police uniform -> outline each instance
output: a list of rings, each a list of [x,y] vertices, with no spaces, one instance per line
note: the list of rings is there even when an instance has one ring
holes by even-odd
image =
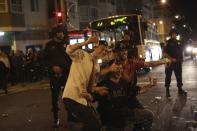
[[[64,46],[65,42],[61,41],[62,42],[58,42],[54,40],[50,40],[46,45],[44,53],[44,57],[46,64],[48,68],[50,80],[50,84],[52,96],[52,111],[54,114],[54,119],[56,123],[58,119],[58,112],[59,110],[58,105],[58,101],[61,88],[62,87],[64,87],[67,80],[70,69],[71,64],[71,60],[69,56],[67,55],[65,50],[66,50]],[[58,73],[53,72],[52,68],[53,66],[57,66],[61,68],[63,70],[62,73],[56,74]]]
[[[170,65],[166,66],[165,71],[166,76],[165,81],[166,92],[167,94],[165,95],[170,96],[169,93],[169,89],[171,81],[171,76],[173,71],[174,71],[177,82],[177,86],[179,91],[179,94],[185,93],[182,89],[182,84],[183,86],[182,79],[182,69],[183,55],[183,51],[182,46],[179,42],[179,41],[174,38],[171,38],[171,39],[167,41],[167,44],[165,48],[164,49],[164,53],[168,54],[171,57],[176,59],[176,62],[172,62]]]

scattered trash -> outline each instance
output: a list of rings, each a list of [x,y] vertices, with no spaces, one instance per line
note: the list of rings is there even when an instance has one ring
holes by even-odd
[[[8,114],[4,113],[3,115],[2,113],[2,117],[8,117]]]
[[[188,129],[185,131],[197,131],[197,121],[185,121],[186,125],[186,129]]]
[[[197,101],[197,98],[191,98],[191,101]]]
[[[160,102],[162,99],[162,97],[160,96],[158,96],[156,97],[150,102],[156,104]]]
[[[159,97],[155,97],[156,100],[161,100],[162,98],[160,95]]]
[[[150,85],[155,86],[157,85],[157,78],[150,76],[149,75],[149,79]]]
[[[191,98],[192,97],[187,97],[187,100],[190,100]]]
[[[33,121],[29,119],[28,122],[29,122]]]
[[[188,131],[195,131],[195,128],[193,127],[188,127]]]
[[[173,115],[172,119],[178,119],[180,117],[174,116]]]
[[[196,109],[196,105],[194,103],[193,106],[192,104],[190,108],[191,114],[193,114],[195,109]]]
[[[197,121],[197,110],[195,110],[193,114],[194,118],[194,121]]]

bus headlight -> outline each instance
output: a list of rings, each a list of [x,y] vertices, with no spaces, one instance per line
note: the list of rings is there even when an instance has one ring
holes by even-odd
[[[193,47],[189,46],[187,48],[186,46],[186,51],[189,52],[191,52],[193,49]]]

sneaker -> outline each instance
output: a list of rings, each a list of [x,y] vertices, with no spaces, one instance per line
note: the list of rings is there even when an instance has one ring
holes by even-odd
[[[58,119],[54,121],[53,126],[54,128],[58,128],[60,125],[60,120]]]
[[[178,94],[184,96],[188,95],[187,94],[187,92],[183,90],[178,90]]]

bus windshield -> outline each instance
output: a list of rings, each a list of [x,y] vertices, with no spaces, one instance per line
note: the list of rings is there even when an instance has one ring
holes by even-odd
[[[142,40],[141,26],[140,22],[141,18],[140,15],[127,15],[123,16],[114,16],[98,20],[94,21],[90,23],[91,29],[99,35],[100,39],[105,40],[110,44],[110,43],[114,43],[122,39],[124,29],[125,30],[130,30],[128,31],[132,32],[132,44],[136,44],[137,45],[142,44],[143,41]]]

